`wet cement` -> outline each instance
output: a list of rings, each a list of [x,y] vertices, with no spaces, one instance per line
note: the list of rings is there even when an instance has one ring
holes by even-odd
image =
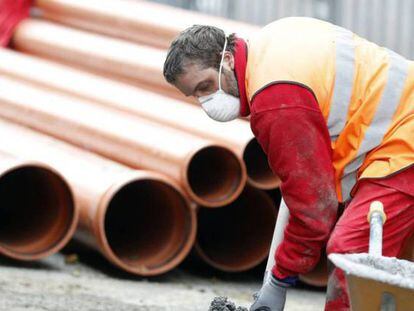
[[[248,309],[243,307],[238,307],[226,297],[221,296],[219,297],[215,297],[210,306],[208,311],[248,311]]]
[[[393,257],[373,256],[368,254],[348,254],[344,255],[336,254],[329,255],[331,261],[347,273],[369,279],[414,290],[414,263],[405,260],[401,260]]]

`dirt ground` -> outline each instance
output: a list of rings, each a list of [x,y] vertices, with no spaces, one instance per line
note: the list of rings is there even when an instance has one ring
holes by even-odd
[[[252,271],[241,274],[228,274],[217,272],[203,266],[195,265],[187,262],[164,276],[149,279],[132,276],[116,269],[97,253],[73,245],[65,249],[64,253],[60,253],[40,261],[32,263],[22,263],[0,258],[0,310],[27,310],[46,311],[71,310],[165,311],[169,310],[192,311],[207,311],[210,302],[215,296],[222,295],[229,296],[236,304],[248,307],[251,300],[251,295],[260,288],[263,265]],[[302,310],[322,310],[324,302],[324,290],[303,286],[289,291],[285,310],[289,311]],[[79,260],[72,263],[66,262],[67,254],[76,253]]]

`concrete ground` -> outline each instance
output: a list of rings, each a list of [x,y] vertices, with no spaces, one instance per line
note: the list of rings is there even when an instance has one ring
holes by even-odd
[[[122,272],[115,268],[98,254],[81,248],[71,246],[63,252],[34,263],[22,263],[0,258],[0,310],[22,310],[51,311],[70,310],[165,311],[169,310],[192,311],[207,311],[210,302],[215,296],[222,295],[229,296],[236,304],[248,307],[251,300],[252,293],[259,290],[263,266],[249,272],[241,274],[226,274],[192,264],[186,263],[173,271],[163,276],[150,279],[135,277]],[[291,289],[288,294],[286,307],[286,311],[305,310],[311,311],[323,309],[325,295],[323,289],[318,289],[302,286],[297,289]],[[76,252],[79,259],[73,263],[68,263],[69,254]]]

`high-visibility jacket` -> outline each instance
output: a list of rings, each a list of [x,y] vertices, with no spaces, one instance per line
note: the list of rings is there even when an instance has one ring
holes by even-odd
[[[311,18],[294,17],[279,20],[265,27],[249,39],[245,82],[248,101],[251,102],[256,94],[269,85],[279,83],[291,83],[300,85],[312,91],[318,103],[328,128],[331,139],[337,194],[340,201],[345,201],[351,197],[353,187],[360,178],[381,178],[397,172],[414,164],[414,62],[408,60],[392,51],[365,40],[347,30],[329,23]]]

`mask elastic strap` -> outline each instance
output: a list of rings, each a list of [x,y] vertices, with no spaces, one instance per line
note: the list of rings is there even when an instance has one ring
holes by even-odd
[[[221,85],[221,77],[223,64],[224,58],[225,53],[227,45],[227,37],[225,37],[225,41],[224,48],[223,48],[221,60],[219,70],[219,90],[222,90]]]

